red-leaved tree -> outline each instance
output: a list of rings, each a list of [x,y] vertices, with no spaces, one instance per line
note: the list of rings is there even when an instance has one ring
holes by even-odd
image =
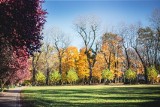
[[[18,53],[19,53],[17,57],[16,51],[13,52],[13,56],[14,60],[11,64],[10,62],[10,66],[14,68],[14,70],[10,76],[8,80],[8,83],[11,84],[22,82],[25,80],[30,78],[31,76],[31,72],[29,70],[31,64],[30,63],[28,59],[28,56],[27,56],[25,51],[23,50],[18,49]]]
[[[42,3],[45,1],[41,0],[0,0],[0,51],[0,59],[2,59],[0,62],[0,77],[1,83],[4,83],[4,81],[12,80],[16,81],[21,79],[25,79],[23,77],[25,76],[27,67],[27,60],[29,56],[30,54],[31,56],[33,52],[38,51],[41,45],[42,35],[41,31],[42,31],[44,23],[45,23],[45,17],[46,11],[42,9]],[[23,50],[23,55],[22,53]],[[24,76],[21,75],[23,74]]]

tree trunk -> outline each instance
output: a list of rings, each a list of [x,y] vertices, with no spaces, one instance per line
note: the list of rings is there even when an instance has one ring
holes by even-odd
[[[123,76],[123,81],[125,84],[126,81],[124,73]]]
[[[32,84],[34,87],[35,83],[36,79],[35,81],[36,70],[34,60],[35,60],[35,56],[33,54],[32,65],[32,70],[33,68],[32,77]]]
[[[36,69],[34,67],[33,70],[33,74],[32,81],[32,85],[35,86],[36,85],[36,81],[35,77],[36,73]]]
[[[5,91],[4,90],[4,84],[2,82],[1,87],[1,92]]]
[[[107,79],[104,79],[104,85],[107,81]]]
[[[147,68],[144,61],[143,60],[138,51],[136,48],[134,48],[136,53],[137,53],[138,56],[142,64],[144,69],[145,78],[145,82],[147,85],[148,81],[147,70]]]
[[[62,59],[63,58],[59,57],[59,72],[62,76]]]
[[[2,93],[4,90],[4,84],[2,80],[3,79],[0,79],[1,91]]]
[[[92,64],[90,60],[90,57],[87,53],[86,56],[87,54],[87,59],[89,67],[89,85],[93,84],[92,83]]]
[[[111,58],[111,53],[110,51],[109,57],[108,68],[110,70]]]
[[[125,51],[127,63],[127,71],[130,67],[130,63],[128,54],[127,49],[126,47],[125,50]]]
[[[136,84],[138,84],[138,74],[136,72]]]
[[[47,72],[46,81],[46,85],[49,85],[49,77],[50,73],[49,68],[47,68]]]
[[[61,57],[60,52],[58,57],[59,59],[59,72],[62,78],[62,55]],[[63,85],[63,77],[60,81],[60,84]]]
[[[147,47],[147,53],[146,51],[147,59],[149,66],[151,66],[149,54],[149,49]]]
[[[90,69],[89,75],[90,73],[89,78],[89,85],[93,84],[92,83],[92,68],[90,66],[89,71]]]

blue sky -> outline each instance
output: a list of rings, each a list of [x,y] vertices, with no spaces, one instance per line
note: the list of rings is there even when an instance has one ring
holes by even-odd
[[[119,25],[117,24],[121,22],[130,23],[135,23],[139,21],[144,25],[148,25],[148,17],[155,8],[160,8],[160,0],[112,0],[63,0],[45,0],[47,1],[43,4],[43,8],[46,9],[48,13],[45,25],[45,29],[48,29],[49,27],[56,26],[60,28],[70,36],[71,40],[71,45],[77,46],[78,48],[82,47],[82,43],[79,38],[77,33],[73,28],[73,21],[79,16],[91,15],[95,15],[99,17],[102,21],[102,25],[101,25],[103,30],[107,30],[113,26]]]

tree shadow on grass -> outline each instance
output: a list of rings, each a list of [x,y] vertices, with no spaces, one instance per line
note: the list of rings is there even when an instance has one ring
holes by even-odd
[[[158,87],[148,87],[150,88],[146,87],[142,88],[137,87],[139,88],[135,87],[115,87],[113,88],[94,89],[51,89],[35,90],[26,90],[22,92],[27,93],[34,93],[49,94],[69,94],[76,93],[83,94],[87,93],[87,94],[91,93],[100,94],[156,94],[160,92],[160,88]]]
[[[3,92],[12,93],[20,93],[21,90],[6,90]]]
[[[39,98],[40,97],[35,97],[35,98],[31,100],[29,97],[27,100],[27,98],[23,100],[23,105],[26,107],[30,106],[33,107],[37,105],[39,105],[43,107],[154,107],[160,107],[160,95],[158,96],[152,96],[152,94],[156,95],[160,93],[160,91],[159,87],[117,87],[112,87],[112,88],[92,89],[56,89],[36,90],[27,90],[23,91],[24,94],[31,93],[32,93],[42,96]],[[88,100],[89,98],[90,102],[93,98],[93,100],[97,99],[102,100],[105,102],[106,100],[106,103],[97,102],[97,103],[93,101],[92,103],[82,102],[78,103],[74,102],[70,102],[70,100],[77,100],[81,101],[84,100]],[[57,96],[57,98],[64,97],[66,98],[65,101],[57,101],[56,98]],[[98,96],[91,96],[95,94],[98,95],[115,95],[114,97],[112,96],[107,96],[102,97]],[[55,99],[46,99],[42,97],[55,97]],[[141,102],[137,100],[142,100],[147,101],[145,102]],[[136,102],[131,102],[131,100],[136,100],[138,101]],[[126,102],[119,102],[119,100],[123,100]],[[110,102],[107,102],[107,100],[110,100]],[[125,96],[125,95],[129,95],[130,96]],[[115,96],[118,95],[120,96]],[[149,97],[148,95],[149,93]]]
[[[47,102],[43,103],[45,102],[36,102],[32,100],[33,101],[29,101],[29,99],[27,102],[23,102],[23,107],[30,107],[28,106],[33,107],[38,107],[36,106],[46,107],[154,107],[152,106],[156,107],[160,107],[160,102],[158,101],[147,102],[135,103],[131,102],[125,103],[122,102],[122,103],[111,102],[107,103],[75,103],[65,102],[67,101],[63,102],[53,101],[49,103],[50,102],[45,103]]]

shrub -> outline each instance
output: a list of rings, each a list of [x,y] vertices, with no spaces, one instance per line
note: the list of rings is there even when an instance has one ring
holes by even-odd
[[[45,84],[46,77],[45,76],[42,72],[38,71],[36,75],[36,83],[37,81],[38,85],[42,85]]]
[[[58,71],[55,71],[51,72],[50,76],[49,79],[50,77],[50,82],[51,84],[55,84],[61,80],[61,76],[59,72]]]
[[[147,68],[147,72],[148,80],[153,83],[157,80],[157,78],[158,74],[156,69],[153,65],[152,67]]]
[[[68,72],[67,76],[67,80],[68,82],[73,84],[75,82],[78,80],[78,76],[75,70],[74,69],[70,69]]]
[[[112,72],[108,69],[106,69],[102,71],[102,78],[105,79],[105,83],[107,80],[110,81],[114,79],[114,75],[113,72]]]
[[[135,72],[130,69],[129,68],[126,72],[125,70],[125,78],[129,80],[131,84],[131,81],[135,79],[136,77],[136,72]]]

